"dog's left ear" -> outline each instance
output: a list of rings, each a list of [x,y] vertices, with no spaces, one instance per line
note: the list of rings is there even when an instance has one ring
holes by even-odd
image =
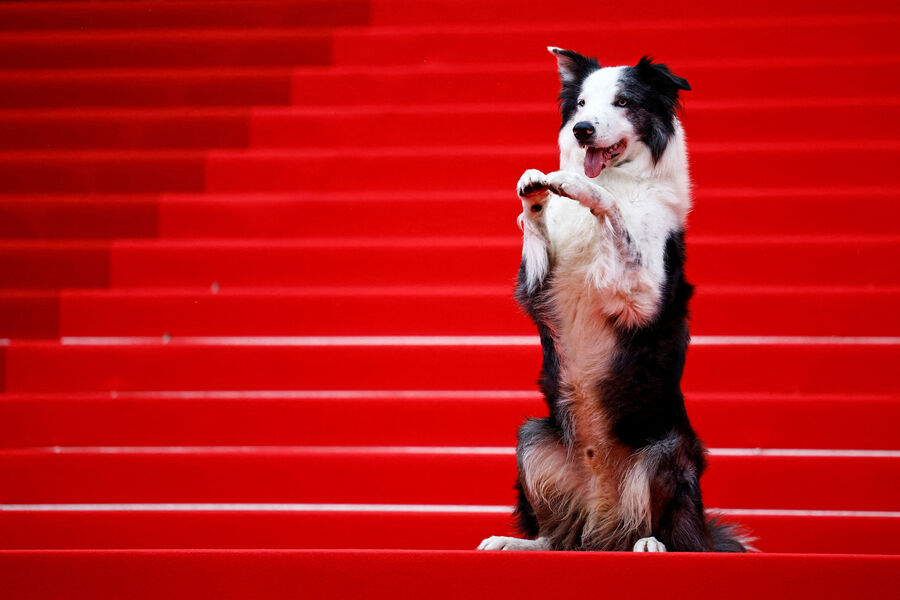
[[[645,56],[640,59],[636,66],[636,70],[642,78],[656,88],[663,92],[667,93],[673,97],[677,96],[679,90],[690,91],[691,87],[686,80],[673,74],[665,64],[656,63],[652,62],[652,58]]]
[[[563,87],[579,85],[587,75],[594,71],[599,69],[600,65],[596,59],[584,56],[574,51],[551,46],[547,50],[554,55],[557,60],[560,79]]]

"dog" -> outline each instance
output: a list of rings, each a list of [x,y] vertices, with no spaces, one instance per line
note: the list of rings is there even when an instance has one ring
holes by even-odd
[[[518,501],[514,514],[526,539],[492,535],[480,544],[481,550],[747,551],[738,531],[705,515],[699,483],[705,464],[705,449],[689,423],[680,384],[689,341],[688,306],[693,290],[685,277],[685,223],[692,201],[685,136],[677,114],[680,108],[679,92],[691,90],[687,81],[647,56],[633,66],[603,68],[596,59],[552,46],[561,81],[560,170],[546,174],[527,169],[516,186],[522,205],[523,248],[515,299],[538,327],[543,355],[539,385],[549,408],[549,417],[528,419],[517,432]]]

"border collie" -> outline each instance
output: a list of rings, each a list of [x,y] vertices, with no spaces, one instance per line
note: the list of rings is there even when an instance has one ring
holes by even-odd
[[[519,497],[515,514],[526,539],[496,536],[483,540],[479,550],[745,551],[737,533],[705,515],[698,483],[705,464],[705,449],[689,424],[680,385],[689,340],[688,305],[693,289],[684,276],[684,228],[691,201],[685,136],[676,114],[681,90],[691,90],[688,82],[645,56],[635,66],[602,68],[596,59],[551,46],[561,76],[560,170],[547,174],[531,169],[523,174],[516,189],[522,201],[523,255],[516,292],[518,302],[537,325],[544,354],[539,384],[549,408],[548,418],[530,419],[519,429],[517,455]]]

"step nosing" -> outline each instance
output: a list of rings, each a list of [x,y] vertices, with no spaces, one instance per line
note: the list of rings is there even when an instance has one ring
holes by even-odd
[[[449,335],[419,336],[413,335],[373,336],[63,336],[59,343],[64,346],[176,345],[219,346],[357,346],[538,346],[541,340],[535,335]],[[892,346],[900,345],[900,336],[770,336],[698,335],[691,338],[691,344],[698,346],[724,346],[823,345],[850,346],[859,345]]]
[[[368,513],[459,513],[482,514],[511,514],[515,508],[510,505],[443,504],[388,504],[366,503],[225,503],[60,503],[0,504],[0,512],[288,512],[313,513],[317,512]],[[733,517],[742,516],[787,517],[900,519],[900,511],[828,510],[729,508],[709,507],[707,513]]]

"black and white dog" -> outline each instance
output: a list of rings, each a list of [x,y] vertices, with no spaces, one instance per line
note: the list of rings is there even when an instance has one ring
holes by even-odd
[[[560,170],[548,174],[528,169],[520,179],[517,190],[522,202],[523,254],[516,299],[537,325],[544,351],[540,385],[549,407],[550,417],[528,420],[519,430],[517,454],[519,498],[516,515],[526,539],[495,536],[483,540],[480,550],[744,551],[740,538],[728,527],[706,517],[698,483],[705,464],[704,448],[688,421],[680,385],[689,339],[688,304],[693,288],[684,278],[684,228],[691,201],[687,154],[683,130],[676,115],[680,90],[690,90],[688,82],[646,57],[635,66],[602,68],[596,60],[565,49],[549,48],[557,58],[561,82]]]

